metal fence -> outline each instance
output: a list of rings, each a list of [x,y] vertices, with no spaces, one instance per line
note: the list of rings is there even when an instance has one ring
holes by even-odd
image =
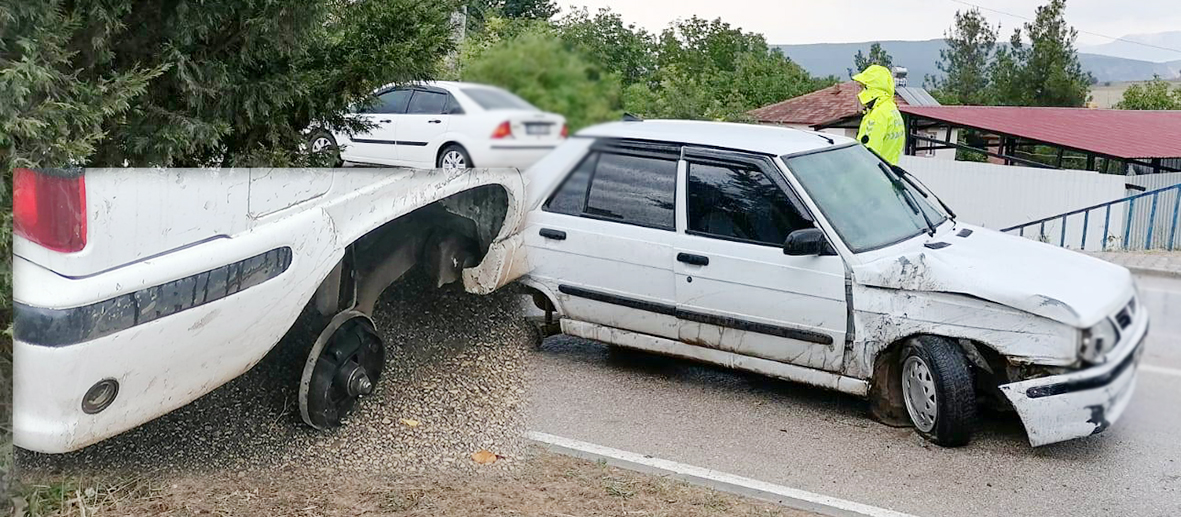
[[[1172,250],[1181,249],[1181,243],[1178,239],[1178,227],[1181,220],[1181,184],[1175,184],[1111,201],[1005,228],[1000,231],[1011,233],[1064,247],[1079,249],[1123,250],[1129,251],[1159,249]]]

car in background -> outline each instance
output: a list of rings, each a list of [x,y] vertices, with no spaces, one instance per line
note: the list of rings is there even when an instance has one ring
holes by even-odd
[[[513,167],[523,170],[542,158],[567,137],[566,120],[560,115],[544,112],[512,93],[497,87],[470,83],[438,81],[387,87],[375,91],[376,101],[350,115],[365,120],[375,125],[369,132],[352,135],[324,130],[314,131],[309,140],[311,151],[338,148],[339,161],[358,163],[425,168]]]

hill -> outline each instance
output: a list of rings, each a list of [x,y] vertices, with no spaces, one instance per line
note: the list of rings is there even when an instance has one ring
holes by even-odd
[[[1099,54],[1079,53],[1080,63],[1101,83],[1147,80],[1156,75],[1169,79],[1181,77],[1181,60],[1160,63]],[[852,66],[853,56],[859,49],[867,54],[872,41],[851,43],[833,43],[790,45],[773,45],[814,75],[822,76],[835,75],[843,79],[848,77],[846,69]],[[878,43],[893,57],[894,65],[907,67],[912,86],[920,84],[926,75],[938,75],[939,51],[946,47],[943,39],[933,39],[920,41],[882,41]]]

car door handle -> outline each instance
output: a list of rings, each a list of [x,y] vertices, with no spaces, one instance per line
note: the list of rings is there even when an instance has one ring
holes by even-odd
[[[566,240],[566,233],[563,231],[546,228],[542,228],[539,232],[541,236],[548,239],[559,240]]]
[[[442,121],[438,119],[432,119],[434,120],[429,120],[428,123],[432,123],[433,124],[437,123],[441,123]]]
[[[701,266],[707,266],[709,263],[709,258],[705,256],[693,254],[685,253],[682,252],[677,254],[677,260],[684,263]]]
[[[390,119],[383,119],[378,121],[380,122],[378,123],[390,123],[393,121]]]

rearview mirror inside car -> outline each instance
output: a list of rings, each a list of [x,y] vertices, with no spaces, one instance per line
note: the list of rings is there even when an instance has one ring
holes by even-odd
[[[816,255],[835,255],[835,251],[829,243],[822,230],[815,228],[807,228],[793,231],[788,236],[783,246],[784,254],[793,256]]]

